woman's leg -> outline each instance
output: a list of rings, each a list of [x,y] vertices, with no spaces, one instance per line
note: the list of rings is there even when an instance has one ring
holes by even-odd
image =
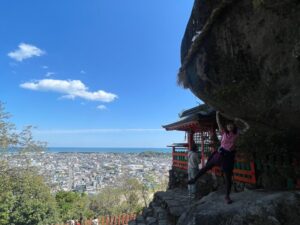
[[[192,169],[189,168],[188,171],[188,180],[190,180],[194,178],[192,175]],[[189,184],[188,187],[189,195],[191,193],[192,185]]]
[[[213,168],[214,166],[218,165],[219,161],[218,163],[217,160],[211,159],[212,160],[208,161],[204,167],[200,169],[200,170],[195,177],[194,180],[196,180],[204,174],[209,170]]]
[[[225,176],[226,194],[226,195],[225,199],[228,204],[232,203],[232,200],[230,199],[230,195],[232,184],[232,179],[234,164],[235,153],[233,152],[229,152],[223,157],[223,161],[222,165]]]
[[[189,180],[194,179],[199,171],[199,169],[197,168],[192,168],[188,170],[188,178]],[[189,184],[188,186],[189,194],[194,198],[196,194],[196,184]]]
[[[229,199],[230,199],[230,196],[232,184],[232,173],[233,175],[232,171],[226,171],[228,172],[224,172],[225,176],[226,193],[226,198]]]

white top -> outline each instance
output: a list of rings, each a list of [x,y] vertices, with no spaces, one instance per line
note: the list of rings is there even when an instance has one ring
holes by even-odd
[[[92,221],[92,225],[98,225],[98,219],[93,219]]]
[[[196,169],[196,168],[198,169],[199,168],[199,164],[200,162],[198,152],[196,152],[189,150],[188,153],[188,169]]]

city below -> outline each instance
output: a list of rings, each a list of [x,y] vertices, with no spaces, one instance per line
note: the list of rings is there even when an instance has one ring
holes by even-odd
[[[61,190],[68,191],[74,191],[85,192],[89,194],[95,194],[105,187],[114,186],[118,184],[122,179],[135,178],[144,184],[149,186],[155,183],[160,184],[168,179],[168,172],[171,168],[171,162],[172,158],[170,153],[145,152],[139,153],[80,153],[76,152],[70,153],[53,153],[44,152],[40,153],[12,154],[5,154],[1,156],[8,161],[11,168],[21,168],[28,167],[35,168],[39,174],[43,176],[46,182],[51,188],[52,192],[56,192]]]

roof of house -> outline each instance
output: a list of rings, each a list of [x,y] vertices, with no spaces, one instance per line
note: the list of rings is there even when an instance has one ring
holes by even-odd
[[[161,126],[167,130],[180,130],[184,131],[193,130],[198,130],[202,127],[205,127],[210,126],[210,128],[212,124],[215,124],[215,110],[209,106],[205,104],[203,104],[198,106],[184,111],[179,115],[180,119],[177,121],[173,123]]]

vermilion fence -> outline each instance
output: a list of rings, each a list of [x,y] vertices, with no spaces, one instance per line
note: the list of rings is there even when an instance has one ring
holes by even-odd
[[[233,173],[233,179],[240,182],[254,184],[256,183],[255,165],[253,161],[246,161],[242,158],[241,157],[237,157],[235,161],[235,163]],[[184,148],[180,147],[180,150],[177,150],[177,147],[173,146],[172,156],[173,160],[172,161],[172,166],[179,169],[184,170],[182,171],[187,171],[188,167],[187,156],[187,148]],[[217,174],[215,175],[221,176],[222,174],[220,167],[215,167],[212,169],[212,173]],[[208,160],[204,153],[203,156],[204,156],[204,160]],[[208,152],[208,150],[204,152]],[[201,159],[200,155],[199,156]]]
[[[258,177],[263,171],[268,172],[275,174],[278,173],[275,171],[283,170],[289,168],[295,170],[296,175],[290,177],[286,179],[286,187],[289,189],[300,189],[300,156],[298,152],[298,155],[293,156],[292,154],[288,159],[277,158],[273,158],[258,160],[246,160],[241,154],[237,154],[235,161],[233,173],[233,180],[238,182],[251,184],[256,185],[257,183]],[[176,146],[169,146],[173,148],[172,149],[172,167],[183,171],[187,172],[188,167],[187,156],[188,148],[179,147],[179,151]],[[218,176],[222,176],[222,172],[220,167],[215,167],[210,171],[214,174]],[[207,155],[203,153],[204,157],[204,163],[207,159]]]
[[[98,225],[128,225],[128,222],[135,219],[137,215],[135,214],[120,214],[122,215],[112,216],[102,216],[98,217]],[[92,219],[91,219],[83,221],[85,222],[82,222],[84,223],[79,225],[92,225]],[[71,223],[59,223],[55,225],[68,225]],[[75,224],[77,225],[76,222]]]

